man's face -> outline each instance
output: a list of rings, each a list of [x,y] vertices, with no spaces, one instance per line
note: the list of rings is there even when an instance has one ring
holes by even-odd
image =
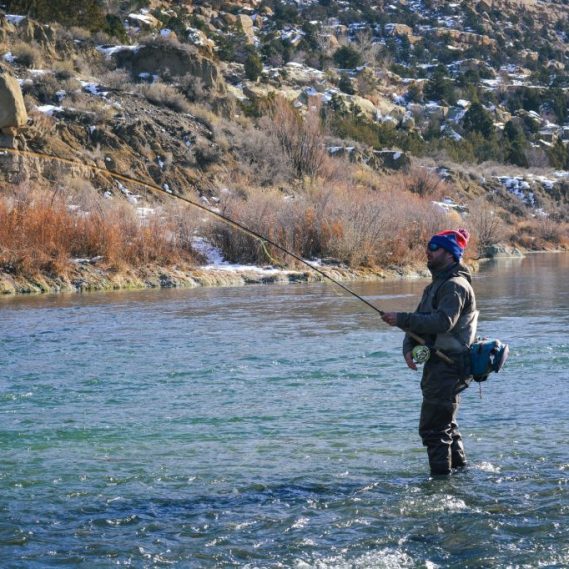
[[[430,271],[434,272],[438,272],[444,269],[454,261],[453,255],[441,247],[439,247],[433,251],[431,247],[427,247],[427,266]]]

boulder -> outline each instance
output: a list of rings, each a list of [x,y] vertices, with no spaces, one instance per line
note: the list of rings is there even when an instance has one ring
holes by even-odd
[[[139,13],[132,13],[127,16],[127,21],[129,25],[144,30],[150,31],[151,30],[158,29],[163,26],[160,21],[155,17],[149,13],[145,14]]]
[[[375,166],[381,168],[392,170],[399,170],[406,171],[409,169],[411,162],[409,156],[403,152],[394,150],[373,151],[375,159]]]
[[[501,244],[493,244],[485,247],[483,257],[494,259],[499,258],[524,257],[521,251],[515,247],[512,247]]]
[[[253,21],[251,17],[247,15],[243,14],[239,14],[238,18],[242,28],[244,35],[245,33],[247,44],[253,45],[255,41],[255,36],[253,28]]]
[[[7,73],[0,72],[0,128],[4,133],[14,134],[14,131],[24,126],[27,122],[28,118],[22,94],[19,83],[14,77]]]
[[[229,13],[224,13],[222,17],[223,20],[227,26],[233,26],[237,24],[238,19],[236,15]]]

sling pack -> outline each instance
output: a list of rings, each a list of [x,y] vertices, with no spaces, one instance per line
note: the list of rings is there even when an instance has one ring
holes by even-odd
[[[470,364],[471,368],[470,370],[474,380],[480,382],[487,380],[490,373],[500,371],[504,365],[509,355],[509,346],[497,339],[479,338],[469,347]]]

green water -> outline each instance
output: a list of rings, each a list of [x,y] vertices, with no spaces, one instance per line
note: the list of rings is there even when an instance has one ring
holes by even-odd
[[[430,480],[425,452],[416,433],[420,403],[419,376],[405,367],[400,354],[401,333],[385,326],[369,308],[329,286],[305,285],[139,292],[0,299],[0,445],[0,568],[99,567],[395,568],[400,567],[569,567],[569,394],[569,254],[533,256],[486,266],[474,279],[482,315],[480,333],[498,336],[512,345],[508,367],[484,386],[482,400],[474,386],[465,393],[459,419],[471,467],[447,480]],[[357,291],[387,310],[413,309],[425,282],[353,284]]]

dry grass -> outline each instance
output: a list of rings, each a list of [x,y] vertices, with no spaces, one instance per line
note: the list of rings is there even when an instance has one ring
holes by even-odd
[[[28,68],[40,68],[43,61],[42,49],[34,42],[30,43],[19,41],[13,45],[11,50],[13,55],[16,57],[18,63]]]
[[[516,244],[529,250],[545,250],[555,248],[569,248],[569,224],[555,221],[548,217],[541,217],[518,224],[515,232],[512,236],[512,241]]]
[[[187,99],[177,88],[165,83],[157,82],[150,84],[141,84],[138,89],[141,95],[142,95],[150,102],[156,105],[166,107],[178,112],[186,113],[190,112],[190,107]]]
[[[73,265],[72,259],[102,257],[101,264],[110,269],[121,269],[149,264],[167,266],[182,262],[195,263],[198,257],[192,250],[189,239],[187,222],[182,223],[180,217],[157,214],[148,216],[142,221],[130,204],[123,202],[110,204],[104,200],[93,198],[90,203],[91,208],[88,212],[78,206],[70,207],[59,193],[28,192],[24,187],[11,196],[4,195],[0,202],[0,266],[3,270],[19,275],[32,276],[40,274],[65,275]]]
[[[75,91],[70,94],[73,110],[83,113],[89,116],[92,124],[104,124],[112,122],[113,119],[117,113],[117,110],[103,99],[80,91]]]
[[[39,111],[38,111],[32,98],[27,94],[24,99],[30,120],[27,127],[28,139],[41,146],[46,145],[53,135],[53,130],[55,127],[56,121],[53,117]]]

